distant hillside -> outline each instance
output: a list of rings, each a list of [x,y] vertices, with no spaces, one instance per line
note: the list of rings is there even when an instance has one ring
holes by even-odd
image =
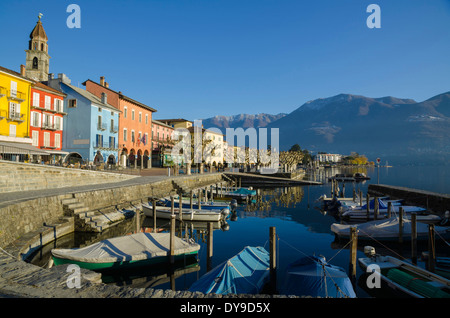
[[[304,149],[315,151],[321,151],[348,154],[352,151],[367,154],[372,161],[377,157],[388,159],[396,157],[407,160],[419,157],[433,160],[448,159],[450,155],[450,92],[441,94],[419,103],[411,99],[403,99],[392,97],[373,98],[348,94],[342,94],[328,98],[322,98],[307,102],[291,113],[267,125],[267,128],[280,128],[280,149],[285,150],[297,143]]]
[[[211,118],[203,119],[202,121],[204,128],[210,128],[214,127],[222,129],[225,134],[224,128],[236,128],[240,127],[245,129],[251,127],[258,128],[265,127],[272,122],[286,116],[286,114],[282,113],[275,115],[261,113],[256,115],[248,114],[242,114],[231,116],[221,116],[219,115]]]

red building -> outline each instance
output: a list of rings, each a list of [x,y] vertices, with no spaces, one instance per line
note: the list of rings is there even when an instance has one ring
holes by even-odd
[[[64,97],[67,95],[37,81],[31,88],[30,101],[31,116],[30,117],[30,128],[32,140],[32,145],[47,151],[50,155],[40,159],[50,163],[53,161],[59,161],[64,153],[60,150],[62,149],[63,121],[63,116],[67,114],[64,111]],[[38,158],[33,159],[38,161]]]

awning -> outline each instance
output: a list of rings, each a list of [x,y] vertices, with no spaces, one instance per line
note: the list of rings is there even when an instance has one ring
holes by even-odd
[[[69,155],[69,152],[65,151],[57,150],[45,150],[48,154],[53,155]]]
[[[11,154],[18,155],[22,154],[35,155],[50,155],[50,153],[44,150],[39,149],[34,146],[30,144],[21,143],[13,142],[6,142],[0,141],[0,154]]]

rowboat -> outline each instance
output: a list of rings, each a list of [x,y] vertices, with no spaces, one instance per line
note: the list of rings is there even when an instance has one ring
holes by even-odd
[[[85,247],[70,249],[51,249],[52,257],[55,265],[68,264],[75,264],[83,268],[101,271],[122,268],[128,268],[152,265],[168,262],[170,249],[170,233],[137,233],[135,234],[107,239]],[[201,246],[192,240],[181,239],[175,236],[174,247],[174,261],[188,257],[196,257]]]
[[[450,280],[421,268],[412,264],[390,256],[386,256],[376,255],[374,247],[366,246],[363,251],[367,257],[358,259],[361,268],[367,272],[376,275],[375,277],[380,279],[387,283],[388,286],[408,296],[416,298],[450,298]]]
[[[233,199],[231,202],[204,201],[201,201],[200,204],[201,209],[215,210],[227,208],[231,210],[235,209],[237,206],[237,201]],[[191,198],[182,198],[182,208],[185,209],[189,209],[191,208],[190,199]],[[171,200],[167,198],[165,198],[161,201],[160,201],[163,206],[170,207],[171,205]],[[192,203],[192,207],[194,208],[199,207],[198,200],[194,199]],[[179,207],[179,200],[174,200],[174,207],[177,208]]]
[[[355,298],[356,296],[351,282],[344,269],[327,263],[323,256],[306,256],[289,265],[287,269],[287,276],[281,294],[286,295],[308,296],[317,297],[344,298]]]
[[[373,240],[373,239],[381,241],[398,241],[400,234],[400,219],[397,215],[387,219],[369,221],[364,223],[349,225],[351,224],[345,224],[333,223],[331,226],[331,231],[340,239],[346,240],[350,238],[350,228],[355,226],[358,231],[358,240]],[[416,222],[417,240],[426,240],[428,237],[428,225],[421,222]],[[403,241],[411,241],[411,220],[403,217],[402,236]],[[444,237],[449,237],[450,235],[449,229],[445,227],[435,226],[435,232]]]
[[[225,261],[204,275],[188,289],[192,292],[201,292],[205,294],[215,293],[224,295],[229,294],[255,294],[259,293],[268,281],[270,264],[269,265],[270,255],[263,247],[253,247],[247,246],[239,253],[233,257]]]
[[[229,215],[230,211],[228,208],[224,208],[215,210],[203,209],[182,209],[182,220],[187,221],[199,221],[218,222],[225,219]],[[160,206],[156,206],[156,218],[171,219],[172,211],[171,207]],[[153,208],[151,203],[143,203],[142,205],[143,211],[145,216],[153,217]],[[174,209],[174,213],[179,220],[179,208]]]

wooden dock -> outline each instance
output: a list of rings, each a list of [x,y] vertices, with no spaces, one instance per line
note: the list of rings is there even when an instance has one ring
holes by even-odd
[[[239,186],[246,187],[283,187],[290,186],[313,185],[321,185],[321,182],[304,180],[292,178],[276,177],[269,175],[248,173],[230,172],[225,172],[224,175],[233,180],[236,181]]]

